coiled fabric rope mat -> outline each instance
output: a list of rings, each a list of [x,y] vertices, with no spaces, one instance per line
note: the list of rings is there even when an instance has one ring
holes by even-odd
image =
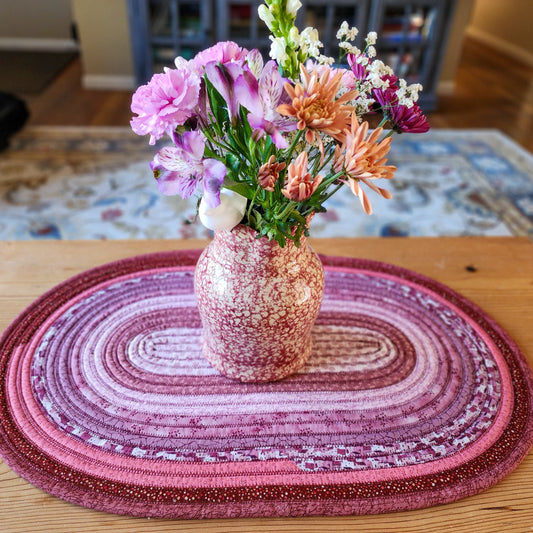
[[[343,258],[322,257],[326,273],[326,294],[314,332],[314,353],[301,372],[277,384],[240,384],[221,376],[204,360],[199,347],[201,329],[193,292],[193,272],[199,251],[152,254],[111,263],[76,276],[51,290],[22,313],[1,337],[0,454],[15,472],[50,494],[86,507],[116,513],[155,517],[186,518],[360,514],[406,510],[448,502],[480,492],[499,481],[523,460],[532,443],[532,378],[524,357],[503,330],[472,303],[436,281],[388,264]]]

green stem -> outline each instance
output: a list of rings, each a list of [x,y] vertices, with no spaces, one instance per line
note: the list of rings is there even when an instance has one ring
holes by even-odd
[[[246,217],[249,222],[250,218],[251,211],[254,205],[255,200],[260,188],[260,185],[258,185],[254,192],[253,198],[251,199],[247,213]]]
[[[334,156],[335,155],[335,151],[332,149],[330,149],[328,154],[321,166],[322,169],[326,167]]]
[[[344,184],[345,183],[341,182],[329,193],[326,196],[322,201],[321,203],[323,203],[326,201],[338,191]]]
[[[289,201],[287,205],[283,210],[278,216],[279,220],[284,221],[293,210],[297,203],[293,201]]]
[[[217,138],[213,133],[213,132],[206,128],[203,132],[207,139],[209,143],[213,146],[217,146],[224,151],[228,151],[237,155],[241,155],[241,151],[237,150],[232,146]],[[211,151],[215,152],[216,151],[213,147]]]
[[[321,185],[322,187],[323,185],[323,189],[326,189],[339,178],[346,173],[342,170],[335,174],[325,179]]]
[[[388,119],[385,115],[377,127],[382,127],[387,123]]]
[[[328,194],[320,200],[320,205],[321,205],[328,199],[336,193],[336,192],[345,184],[341,182]],[[302,213],[302,216],[306,218],[307,217],[314,211],[314,207],[309,207],[307,210]]]
[[[288,149],[287,155],[285,159],[289,163],[292,157],[292,154],[296,146],[300,140],[303,134],[303,130],[299,130],[293,141]]]

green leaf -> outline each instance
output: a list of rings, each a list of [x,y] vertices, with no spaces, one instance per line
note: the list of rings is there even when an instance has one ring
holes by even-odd
[[[244,138],[250,138],[252,135],[253,131],[247,119],[248,112],[245,108],[241,107],[240,108],[239,113],[240,115],[241,123],[243,127]]]
[[[227,108],[227,103],[209,80],[205,74],[204,78],[206,85],[206,90],[211,108],[216,122],[216,126],[221,136],[222,134],[222,124],[229,122],[229,114]]]
[[[225,163],[227,168],[232,170],[234,173],[238,175],[241,167],[242,165],[241,160],[236,156],[230,152],[227,152],[226,155],[225,159]]]
[[[254,188],[247,184],[234,181],[230,179],[224,179],[224,187],[237,193],[243,196],[249,200],[252,200],[254,196]]]
[[[296,210],[294,210],[291,215],[292,219],[293,218],[302,224],[306,225],[306,219]]]
[[[270,157],[275,152],[276,148],[274,144],[270,135],[269,134],[266,138],[264,146],[263,153],[262,162],[265,163]]]

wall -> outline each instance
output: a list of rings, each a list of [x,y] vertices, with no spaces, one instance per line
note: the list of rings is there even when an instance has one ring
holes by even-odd
[[[134,89],[133,63],[131,53],[129,26],[126,0],[72,0],[73,15],[78,28],[80,43],[82,64],[84,73],[82,82],[84,87],[91,89]]]
[[[532,28],[533,14],[533,0],[477,0],[474,9],[470,25],[468,29],[468,35],[520,61],[533,66],[533,32]]]
[[[74,48],[75,44],[71,37],[72,10],[70,0],[0,0],[0,48],[7,49],[25,49],[34,50]]]
[[[455,87],[454,77],[461,55],[465,33],[471,17],[474,6],[474,0],[457,0],[452,22],[441,69],[440,77],[437,89],[438,94],[452,94]]]

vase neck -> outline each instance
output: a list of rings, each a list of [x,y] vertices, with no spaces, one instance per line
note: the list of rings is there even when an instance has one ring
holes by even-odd
[[[269,241],[266,237],[257,238],[257,232],[248,226],[242,225],[237,225],[233,229],[220,231],[216,232],[212,244],[216,251],[221,254],[231,253],[240,255],[245,254],[253,255],[256,260],[265,260],[271,257],[281,258],[282,257],[292,258],[306,252],[308,248],[307,239],[303,234],[300,240],[300,245],[298,248],[293,241],[287,240],[286,246],[282,247],[274,240]]]

